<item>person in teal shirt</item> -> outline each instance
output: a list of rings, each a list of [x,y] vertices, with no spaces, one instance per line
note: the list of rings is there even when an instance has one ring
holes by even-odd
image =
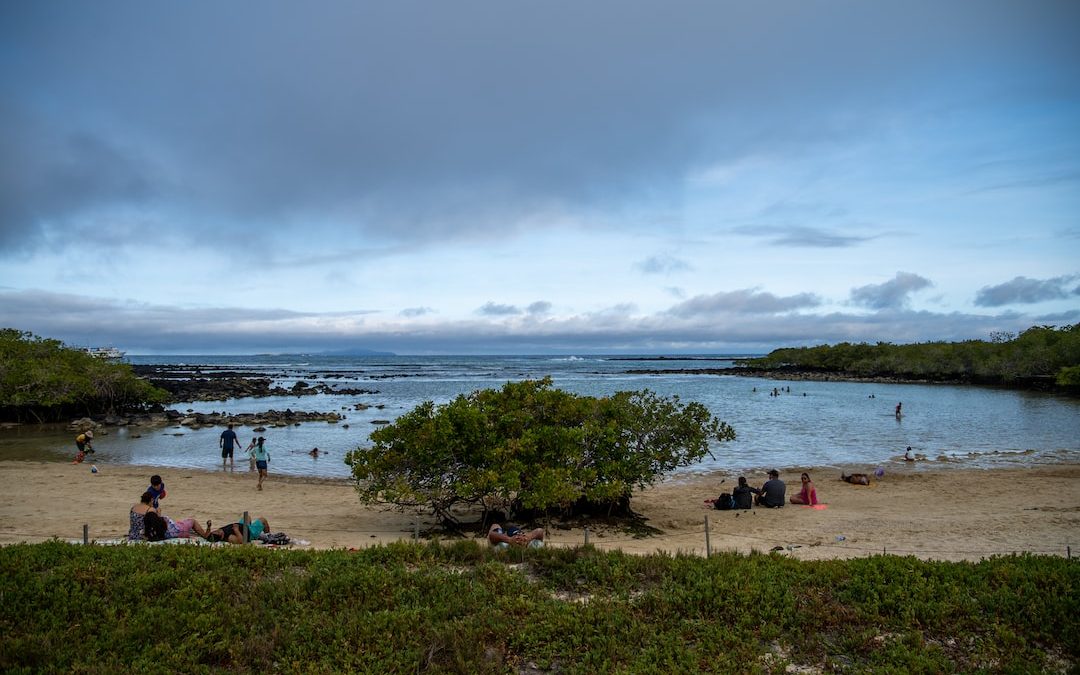
[[[263,480],[267,477],[268,463],[270,460],[270,456],[265,444],[265,437],[259,437],[253,450],[253,454],[258,472],[258,484],[257,489],[261,491],[263,488]]]

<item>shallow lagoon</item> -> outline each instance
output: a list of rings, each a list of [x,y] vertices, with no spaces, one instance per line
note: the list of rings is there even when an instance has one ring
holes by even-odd
[[[231,357],[189,356],[185,357],[131,357],[132,362],[201,364],[205,368],[239,369],[264,373],[287,387],[298,380],[377,390],[374,394],[235,399],[222,402],[175,404],[179,411],[242,413],[276,410],[337,411],[347,416],[341,424],[311,423],[263,431],[271,453],[270,473],[339,478],[349,475],[343,460],[346,451],[364,443],[377,420],[392,420],[426,399],[444,403],[457,395],[519,379],[552,376],[555,386],[580,394],[603,395],[622,390],[648,389],[706,405],[716,416],[734,426],[738,440],[716,446],[712,455],[687,471],[724,470],[738,472],[768,467],[841,466],[912,470],[899,460],[907,445],[929,458],[915,467],[1026,465],[1080,460],[1080,401],[1039,393],[966,386],[794,381],[663,372],[681,368],[720,368],[732,362],[712,357],[674,360],[555,357]],[[163,429],[113,428],[97,439],[95,462],[210,469],[221,466],[217,440],[222,428],[193,429],[168,427]],[[67,460],[73,455],[73,435],[65,430],[28,426],[0,431],[0,458]],[[245,445],[255,433],[243,427],[236,429]],[[314,460],[307,453],[313,446],[330,453]],[[892,411],[901,400],[905,415],[898,421]],[[373,406],[361,412],[353,408],[358,402]],[[651,374],[628,374],[631,369],[650,370]],[[768,395],[775,387],[781,395]],[[247,468],[246,458],[237,467]]]

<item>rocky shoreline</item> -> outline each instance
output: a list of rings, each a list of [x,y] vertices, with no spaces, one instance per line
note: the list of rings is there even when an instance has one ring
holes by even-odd
[[[132,367],[134,373],[157,387],[169,392],[172,401],[196,401],[203,402],[222,401],[235,398],[249,398],[287,396],[306,396],[318,394],[359,395],[379,394],[377,390],[331,386],[323,383],[311,385],[300,379],[291,388],[273,386],[273,380],[261,373],[226,370],[204,370],[197,366],[139,365]],[[346,377],[339,373],[322,374],[323,378]]]

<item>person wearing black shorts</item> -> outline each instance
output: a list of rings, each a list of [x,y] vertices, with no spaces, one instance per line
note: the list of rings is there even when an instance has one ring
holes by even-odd
[[[225,468],[226,460],[228,460],[229,468],[233,469],[233,463],[234,447],[238,444],[238,439],[232,424],[228,424],[227,430],[223,431],[219,439],[219,445],[221,449],[221,453],[223,464],[223,471]]]

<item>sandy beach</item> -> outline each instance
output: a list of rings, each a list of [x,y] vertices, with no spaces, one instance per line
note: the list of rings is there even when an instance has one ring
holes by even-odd
[[[788,507],[748,511],[718,511],[706,508],[704,500],[732,487],[736,477],[721,473],[668,480],[635,496],[632,506],[656,532],[644,537],[600,524],[589,528],[590,544],[631,553],[665,552],[706,553],[706,517],[711,551],[778,551],[799,559],[847,558],[884,552],[941,560],[977,560],[990,555],[1023,552],[1065,556],[1069,546],[1080,555],[1080,465],[1041,465],[1028,468],[916,470],[913,466],[891,471],[868,487],[841,482],[837,469],[809,469],[825,508]],[[161,469],[151,467],[98,465],[99,473],[91,473],[89,464],[1,461],[0,538],[1,544],[81,539],[85,523],[92,540],[115,540],[126,535],[129,509],[157,472],[163,476],[168,492],[161,511],[175,518],[192,517],[224,524],[246,512],[268,518],[273,530],[286,532],[299,548],[356,548],[413,537],[418,515],[361,505],[348,482],[271,475],[263,491],[255,490],[255,475],[239,465],[235,472]],[[585,528],[561,529],[553,525],[548,533],[548,545],[571,546],[585,542]],[[799,467],[780,471],[791,493],[797,490]],[[431,517],[419,516],[421,532],[431,529]],[[762,484],[763,476],[747,476],[753,486]]]

